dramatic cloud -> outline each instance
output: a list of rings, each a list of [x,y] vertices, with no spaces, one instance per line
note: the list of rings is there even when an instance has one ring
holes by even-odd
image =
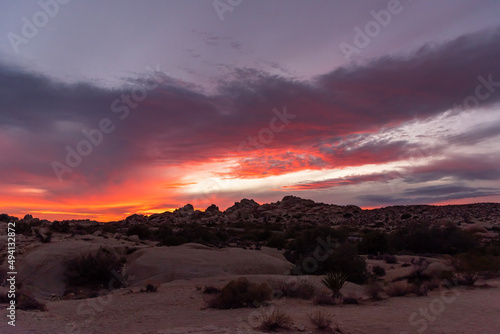
[[[378,206],[382,204],[388,205],[401,204],[405,205],[412,204],[418,204],[437,203],[446,200],[455,200],[467,198],[476,198],[486,196],[499,195],[500,193],[497,188],[482,187],[478,188],[473,188],[461,185],[443,185],[439,186],[435,186],[421,187],[404,191],[402,195],[397,195],[397,196],[389,194],[375,195],[365,195],[359,196],[359,199],[368,204],[374,204]]]
[[[403,127],[441,117],[445,113],[481,112],[497,108],[500,100],[500,29],[496,28],[462,36],[450,41],[421,47],[418,51],[403,56],[391,55],[362,63],[344,66],[310,80],[286,77],[257,69],[243,68],[234,70],[211,91],[164,73],[157,69],[124,79],[120,84],[109,86],[86,81],[69,83],[22,67],[0,63],[0,151],[5,158],[0,161],[0,185],[10,191],[0,197],[6,209],[29,210],[21,201],[41,209],[54,207],[53,211],[90,212],[108,217],[136,210],[159,210],[179,204],[178,198],[187,198],[185,190],[200,184],[203,178],[213,177],[232,183],[234,189],[221,189],[221,197],[244,186],[256,193],[270,193],[277,189],[285,191],[308,191],[377,183],[381,184],[397,179],[414,188],[404,189],[400,195],[352,195],[351,199],[374,205],[437,201],[497,194],[492,188],[461,184],[462,181],[499,180],[498,150],[481,148],[474,154],[446,151],[450,146],[460,147],[480,144],[500,134],[500,123],[487,122],[459,133],[443,133],[432,154],[413,166],[391,164],[404,162],[429,144],[389,134]],[[253,188],[244,182],[271,177],[285,177],[297,174],[294,180],[287,179],[278,187],[274,182],[267,188]],[[365,166],[367,170],[329,179],[329,172]],[[227,39],[194,30],[208,43],[231,43]],[[426,182],[447,179],[452,183],[445,185],[430,185]],[[232,42],[231,48],[240,49],[242,45]]]

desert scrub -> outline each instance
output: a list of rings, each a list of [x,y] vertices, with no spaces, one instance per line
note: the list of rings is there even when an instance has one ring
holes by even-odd
[[[328,314],[323,311],[318,310],[317,312],[307,314],[310,323],[316,328],[320,330],[324,330],[329,329],[331,325],[333,320],[332,321],[333,316],[330,314]]]
[[[373,279],[366,285],[365,289],[365,293],[373,300],[379,300],[383,299],[382,296],[384,292],[384,288],[374,279]]]
[[[46,307],[44,303],[37,300],[29,294],[28,294],[24,292],[18,292],[16,296],[16,306],[18,309],[25,310],[35,310],[46,311]]]
[[[227,309],[247,307],[258,307],[271,298],[271,289],[268,284],[263,283],[261,284],[250,283],[246,278],[240,278],[237,280],[233,280],[224,286],[219,293],[206,300],[208,307],[219,309]]]
[[[390,297],[399,297],[404,296],[410,293],[413,293],[415,288],[411,285],[405,282],[396,282],[387,287],[386,292],[386,294]]]
[[[375,275],[380,277],[385,275],[386,273],[385,269],[383,267],[376,265],[378,266],[374,266],[372,270],[373,274],[375,274]]]
[[[287,315],[287,314],[280,310],[274,310],[271,312],[262,312],[262,321],[260,329],[267,331],[275,331],[278,329],[289,329],[293,323],[291,317]]]
[[[100,247],[98,250],[75,258],[67,262],[64,275],[66,284],[69,286],[78,286],[95,288],[100,287],[113,288],[117,286],[107,286],[110,285],[122,284],[115,277],[122,267],[122,262],[119,257],[104,247]]]
[[[153,292],[157,292],[160,285],[159,283],[147,282],[144,288],[141,289],[140,292],[146,292],[148,293]]]
[[[272,288],[274,292],[275,297],[283,297],[296,298],[308,300],[312,298],[316,295],[316,288],[310,281],[305,278],[298,278],[295,276],[291,276],[289,277],[283,277],[282,279],[278,279],[270,280],[269,284]]]
[[[489,255],[478,255],[469,253],[465,253],[455,256],[452,260],[452,264],[456,271],[458,276],[462,278],[465,285],[473,286],[476,281],[481,278],[485,279],[493,277],[500,271],[500,263],[499,258]]]

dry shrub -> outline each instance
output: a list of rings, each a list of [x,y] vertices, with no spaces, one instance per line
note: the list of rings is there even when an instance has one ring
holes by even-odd
[[[414,289],[414,287],[410,285],[405,282],[398,282],[391,284],[386,290],[386,294],[391,297],[397,297],[404,296],[410,293],[413,293]]]
[[[325,330],[331,327],[332,321],[333,316],[330,314],[328,314],[323,311],[318,310],[316,312],[308,314],[307,315],[310,322],[316,328],[321,330]]]
[[[203,289],[203,293],[206,294],[215,294],[220,292],[221,290],[219,288],[212,286],[205,286]],[[200,289],[201,291],[201,286]]]
[[[331,295],[325,294],[318,294],[314,299],[314,304],[317,305],[336,305],[339,299],[337,297],[337,302]]]
[[[46,307],[44,303],[40,302],[30,295],[24,292],[18,292],[16,296],[16,307],[17,309],[26,310],[35,310],[46,311]]]
[[[357,298],[350,296],[348,297],[343,297],[342,299],[342,303],[346,305],[355,305],[359,304],[359,302]]]
[[[382,298],[382,294],[384,291],[383,287],[379,283],[374,280],[373,280],[365,287],[365,291],[368,296],[373,300],[381,300]]]
[[[431,281],[424,283],[428,286],[426,287],[431,291],[440,287],[441,283],[441,281],[437,278],[433,278],[435,279],[431,279]]]
[[[238,280],[234,280],[225,285],[220,292],[220,293],[206,300],[208,307],[220,309],[226,309],[248,307],[257,307],[271,298],[271,289],[268,284],[263,283],[261,284],[250,283],[246,278],[239,278]]]
[[[141,289],[141,292],[157,292],[158,289],[160,285],[161,284],[157,283],[147,282],[145,287]]]
[[[65,276],[65,280],[68,286],[83,286],[96,287],[103,286],[108,287],[109,283],[112,282],[121,283],[115,278],[114,274],[120,270],[122,263],[120,259],[109,250],[101,246],[97,251],[72,259],[66,263]]]
[[[376,265],[378,266],[374,266],[372,269],[373,274],[375,274],[375,275],[380,277],[385,275],[386,273],[385,269],[383,267]]]
[[[452,259],[452,266],[456,269],[457,273],[464,281],[465,285],[472,286],[477,280],[481,278],[485,279],[495,277],[500,270],[500,260],[496,257],[488,255],[484,256],[466,253],[459,255]]]
[[[289,329],[293,323],[291,317],[285,313],[279,310],[274,310],[271,312],[262,312],[262,321],[260,329],[267,331],[275,331],[278,329]]]
[[[397,259],[395,255],[386,254],[385,256],[384,254],[384,259],[387,264],[395,264],[397,263]]]
[[[273,290],[278,292],[278,295],[282,297],[297,298],[308,300],[316,295],[316,288],[313,283],[308,280],[304,278],[299,279],[291,278],[283,278],[279,280],[270,280],[269,283]]]
[[[394,283],[386,289],[386,294],[391,297],[396,297],[405,296],[408,294],[414,294],[418,296],[427,296],[428,292],[433,289],[439,287],[435,282],[426,282],[418,285],[401,282],[396,282],[398,283]]]
[[[414,283],[418,285],[419,285],[425,281],[429,281],[432,277],[430,275],[426,274],[426,269],[428,268],[429,264],[428,260],[422,257],[418,258],[419,259],[414,258],[410,259],[413,266],[413,270],[407,278],[409,283]]]

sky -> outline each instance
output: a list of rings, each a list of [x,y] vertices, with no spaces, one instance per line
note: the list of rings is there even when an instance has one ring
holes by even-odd
[[[243,0],[144,1],[90,0],[0,1],[0,211],[21,217],[27,214],[46,219],[75,219],[118,220],[134,213],[150,214],[172,210],[190,203],[202,210],[213,203],[223,210],[245,197],[261,203],[275,202],[290,194],[326,203],[370,208],[411,204],[454,204],[500,201],[500,0],[425,1]]]

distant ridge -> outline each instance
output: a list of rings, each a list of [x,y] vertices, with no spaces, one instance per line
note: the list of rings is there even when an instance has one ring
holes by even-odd
[[[500,228],[500,203],[482,203],[438,206],[434,205],[400,205],[374,209],[363,209],[354,205],[341,206],[332,204],[319,203],[312,200],[293,196],[285,196],[282,200],[272,203],[260,204],[253,200],[244,198],[222,212],[214,203],[204,211],[196,210],[190,203],[176,210],[147,216],[140,214],[134,214],[122,220],[115,222],[125,224],[147,224],[151,225],[193,223],[205,224],[240,223],[282,224],[341,225],[376,227],[388,227],[415,222],[423,222],[443,224],[452,223],[459,225],[466,224],[480,224],[489,229],[494,228]],[[0,214],[0,221],[49,222],[27,215],[22,219],[4,214]],[[95,223],[97,222],[88,220],[65,220],[70,222]]]

